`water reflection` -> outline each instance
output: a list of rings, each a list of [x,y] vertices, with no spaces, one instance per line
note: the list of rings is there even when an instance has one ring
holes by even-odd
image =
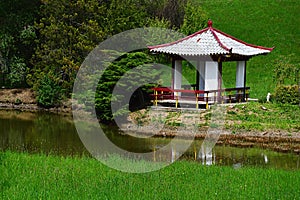
[[[241,148],[225,146],[215,146],[211,151],[207,151],[206,147],[201,147],[202,141],[195,141],[191,148],[179,159],[194,161],[199,163],[203,165],[224,165],[231,166],[236,169],[240,168],[244,166],[272,167],[286,169],[300,169],[300,155],[281,153],[272,151],[264,149],[254,148]],[[176,154],[177,155],[181,153],[177,151],[175,146],[170,152],[164,152],[163,155],[156,154],[154,153],[153,161],[165,161],[174,162]]]
[[[201,160],[203,165],[211,165],[216,163],[216,157],[211,148],[212,147],[208,147],[204,145],[202,145],[200,151],[199,149],[198,159]]]
[[[65,155],[72,155],[86,153],[85,149],[76,133],[73,123],[71,118],[54,114],[42,113],[38,113],[7,111],[2,110],[0,113],[0,149],[8,149],[16,151],[23,151],[37,153],[37,152]]]
[[[64,116],[46,113],[27,113],[11,111],[2,111],[0,113],[0,150],[5,150],[9,149],[15,151],[23,151],[35,153],[48,153],[62,155],[89,155],[78,136],[71,117]],[[299,155],[274,152],[262,149],[254,148],[240,148],[224,146],[217,146],[211,151],[202,146],[202,141],[197,140],[193,142],[189,149],[179,159],[192,161],[207,165],[227,165],[236,168],[247,166],[271,167],[287,169],[300,169],[300,159]],[[150,160],[157,162],[163,161],[172,163],[178,158],[181,153],[180,143],[185,141],[179,141],[167,149],[160,151],[165,145],[170,143],[171,139],[165,138],[157,138],[153,137],[145,139],[124,135],[118,128],[109,126],[102,126],[108,138],[119,147],[130,152],[135,152],[139,153],[150,152],[151,156]]]

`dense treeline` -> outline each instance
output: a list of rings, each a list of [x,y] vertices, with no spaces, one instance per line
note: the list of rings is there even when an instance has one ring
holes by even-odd
[[[26,78],[27,70],[31,65],[30,61],[32,56],[34,53],[34,49],[36,45],[35,40],[37,38],[37,34],[36,30],[34,26],[34,21],[39,19],[39,10],[41,3],[39,0],[34,0],[30,1],[24,0],[8,0],[10,1],[1,0],[0,3],[0,76],[0,85],[7,87],[21,87],[28,86],[26,82]]]
[[[39,104],[46,106],[52,106],[58,104],[61,99],[65,97],[70,97],[72,87],[76,73],[84,59],[92,49],[96,47],[99,43],[115,34],[131,29],[141,27],[148,27],[157,26],[179,30],[186,34],[202,28],[207,18],[205,14],[198,5],[188,0],[79,0],[72,1],[66,0],[9,0],[11,1],[0,1],[0,46],[1,58],[0,85],[6,87],[32,87],[37,91]]]

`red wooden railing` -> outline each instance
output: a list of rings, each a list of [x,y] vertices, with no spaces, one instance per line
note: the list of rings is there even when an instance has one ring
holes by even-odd
[[[153,88],[151,89],[155,92],[152,96],[153,103],[157,106],[158,102],[162,100],[175,100],[175,105],[177,109],[178,105],[178,104],[180,100],[195,101],[196,107],[197,109],[198,107],[198,102],[201,101],[206,103],[206,108],[208,108],[210,102],[217,103],[227,103],[237,102],[248,101],[250,87],[228,88],[216,90],[210,90],[206,91],[202,90],[194,90],[176,89],[172,89],[168,87],[159,87],[157,88]]]

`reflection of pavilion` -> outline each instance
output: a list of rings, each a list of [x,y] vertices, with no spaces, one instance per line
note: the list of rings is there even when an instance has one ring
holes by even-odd
[[[153,161],[156,162],[168,162],[172,163],[176,161],[182,154],[187,153],[186,151],[181,151],[180,149],[180,145],[178,146],[170,146],[170,148],[158,152],[157,150],[163,146],[155,146],[153,149]],[[216,156],[212,148],[206,145],[201,145],[201,147],[198,151],[195,147],[193,150],[193,156],[190,157],[191,158],[193,157],[193,160],[202,162],[201,163],[201,164],[206,165],[211,165],[216,164]]]
[[[206,147],[202,145],[200,151],[199,149],[198,159],[201,160],[203,165],[211,165],[216,163],[216,157],[214,153],[213,155],[213,149],[209,147]]]
[[[206,104],[207,109],[209,104],[217,102],[236,102],[247,101],[249,96],[249,87],[246,86],[246,62],[254,56],[266,54],[270,53],[273,49],[246,43],[214,28],[213,28],[211,19],[208,22],[208,27],[191,35],[174,42],[155,46],[149,46],[150,52],[168,54],[172,59],[172,82],[171,87],[165,87],[153,88],[154,92],[153,98],[155,106],[159,103],[174,103],[177,108],[178,103],[191,103],[196,104],[196,109],[201,104]],[[235,88],[222,88],[222,62],[232,62],[236,61],[236,84]],[[186,87],[182,85],[182,60],[188,60],[196,63],[197,74],[196,79],[196,83],[191,86]]]

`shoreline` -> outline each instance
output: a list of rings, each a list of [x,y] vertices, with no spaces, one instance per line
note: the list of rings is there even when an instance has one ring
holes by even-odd
[[[72,114],[72,110],[71,107],[67,106],[58,107],[48,108],[44,108],[40,107],[35,103],[26,104],[24,103],[19,104],[13,103],[6,103],[0,102],[0,110],[7,110],[27,112],[46,112],[60,114]]]
[[[36,100],[36,96],[35,91],[29,88],[18,88],[16,89],[0,89],[0,109],[13,110],[27,111],[29,112],[44,111],[54,113],[71,113],[71,105],[70,101],[64,101],[60,107],[49,108],[45,108],[39,107]]]
[[[300,155],[300,133],[291,134],[285,131],[279,132],[272,131],[258,132],[251,131],[251,132],[241,132],[233,134],[232,135],[231,130],[222,130],[222,132],[219,136],[216,145],[227,145],[235,147],[246,148],[250,148],[255,147],[265,149],[269,149],[277,152],[288,153],[294,153]],[[207,130],[203,129],[194,134],[189,131],[178,131],[168,128],[158,131],[153,134],[153,130],[131,129],[125,128],[120,130],[122,130],[124,135],[132,135],[150,137],[169,138],[173,138],[175,137],[183,139],[190,139],[203,140],[207,135]]]
[[[253,131],[247,132],[243,131],[232,134],[232,131],[230,129],[222,130],[216,145],[229,145],[235,147],[249,148],[254,147],[273,150],[279,152],[300,154],[300,133],[297,132],[291,133],[285,130],[276,131],[272,130],[264,131]],[[198,132],[194,135],[190,134],[188,130],[182,131],[176,131],[177,128],[169,126],[158,132],[153,135],[153,129],[144,130],[140,129],[131,129],[126,125],[127,128],[121,128],[124,132],[125,136],[127,131],[135,131],[135,135],[141,135],[157,137],[166,138],[171,138],[176,137],[183,138],[189,138],[193,137],[200,140],[206,137],[208,127],[204,127],[200,128]],[[53,108],[48,109],[39,107],[36,103],[25,104],[25,103],[18,104],[12,103],[6,103],[0,102],[0,110],[7,110],[27,112],[46,112],[65,115],[72,115],[72,111],[71,106],[65,106]]]

